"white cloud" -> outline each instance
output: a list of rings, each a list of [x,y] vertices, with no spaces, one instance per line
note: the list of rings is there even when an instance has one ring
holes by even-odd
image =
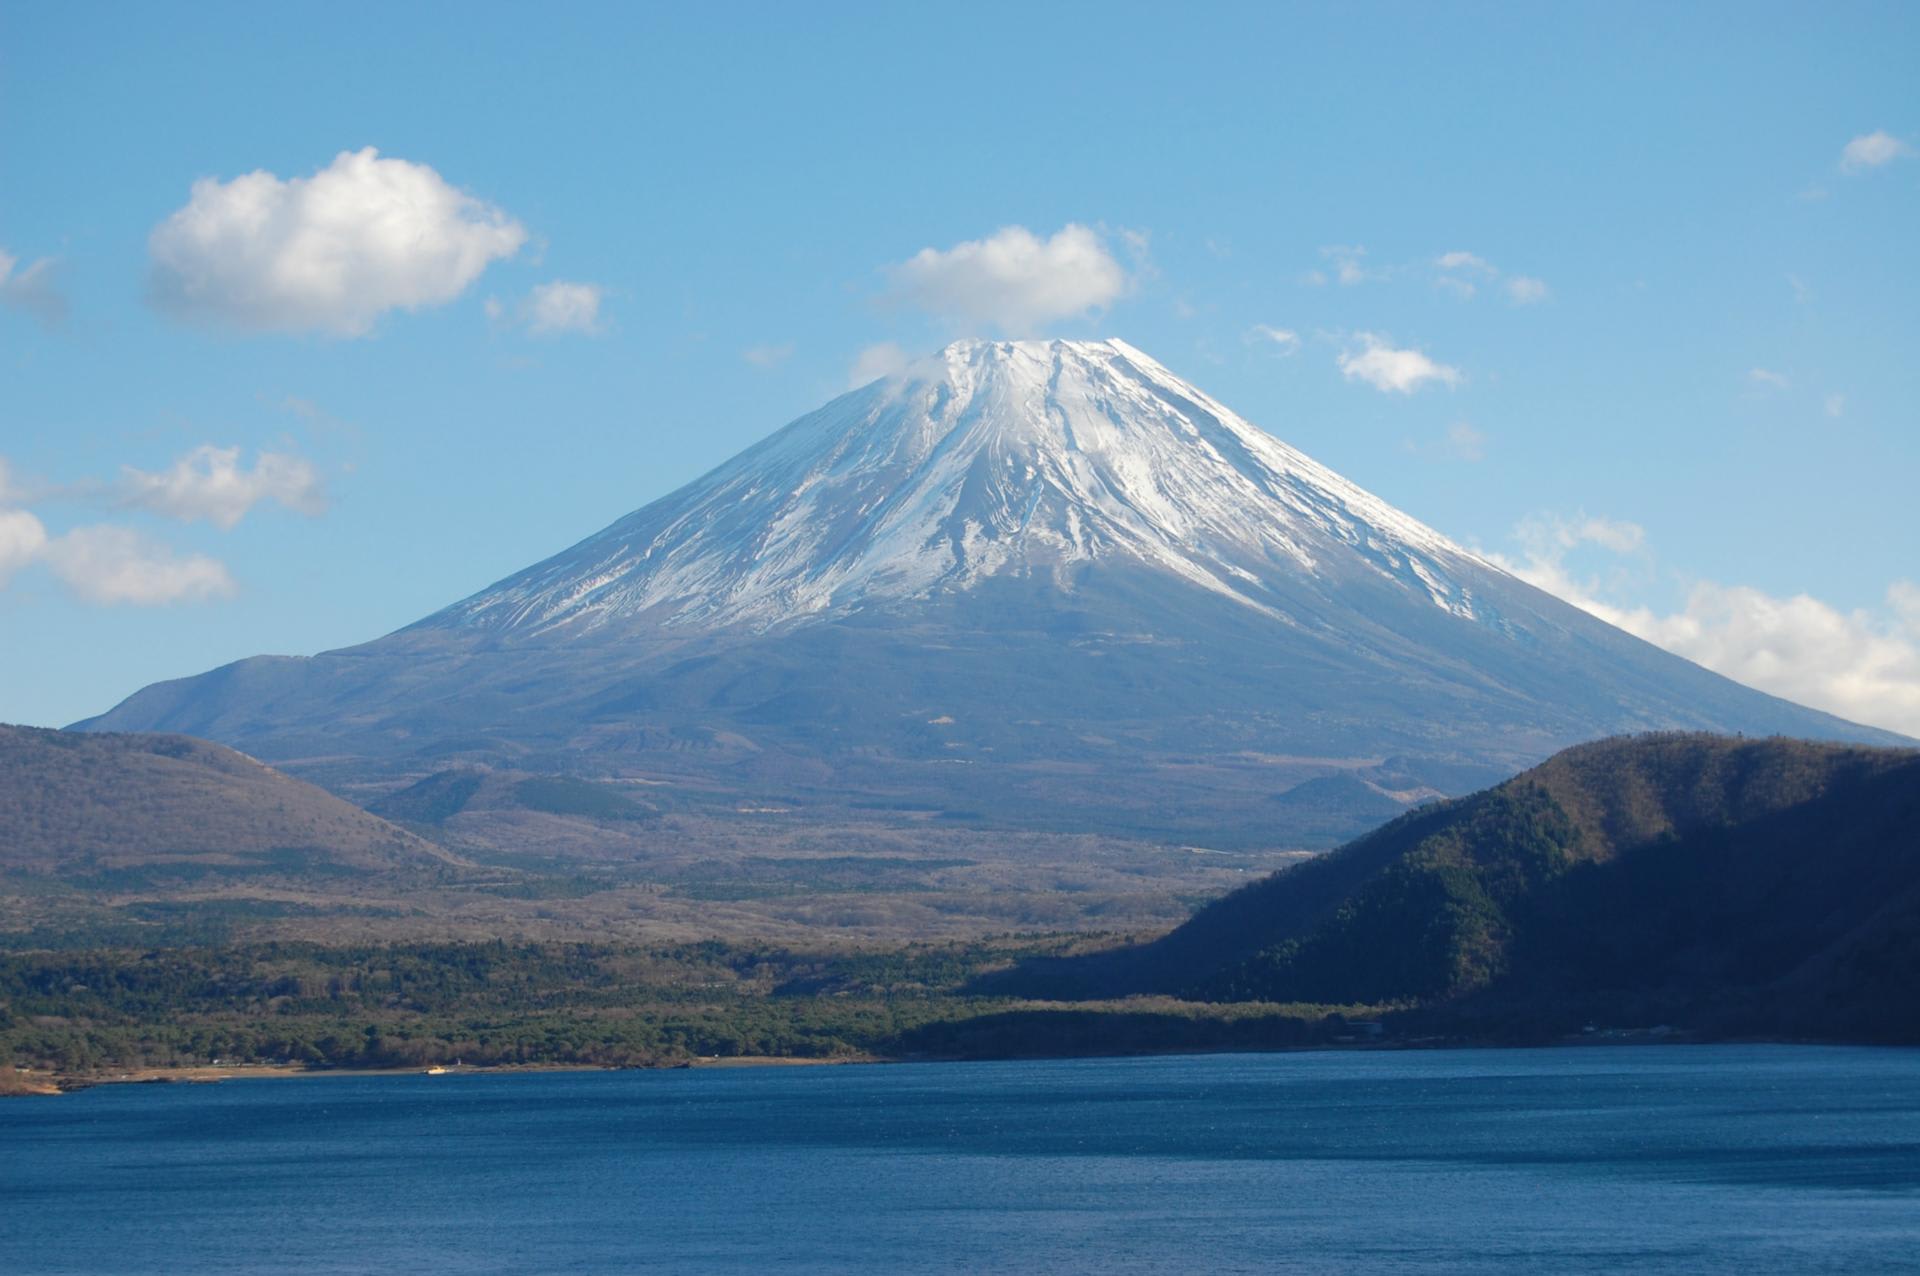
[[[0,509],[0,585],[4,585],[13,574],[36,559],[44,549],[48,539],[45,528],[37,517],[26,510]]]
[[[41,258],[18,270],[19,258],[0,249],[0,304],[27,312],[49,326],[63,322],[67,313],[66,299],[55,285],[54,276],[58,264],[53,258]]]
[[[1446,438],[1448,451],[1457,459],[1475,463],[1485,458],[1486,435],[1467,422],[1460,422],[1449,427]]]
[[[1545,282],[1535,277],[1525,276],[1512,276],[1506,280],[1505,287],[1511,302],[1516,305],[1530,305],[1545,301],[1551,295]]]
[[[1633,522],[1582,513],[1573,516],[1537,515],[1522,521],[1513,533],[1526,557],[1518,564],[1498,554],[1492,556],[1502,567],[1546,589],[1541,579],[1553,581],[1551,591],[1564,597],[1575,590],[1570,578],[1562,574],[1565,554],[1584,545],[1596,545],[1617,555],[1635,554],[1645,546],[1645,528]]]
[[[111,524],[80,527],[59,536],[50,536],[41,520],[29,510],[5,507],[22,495],[10,485],[5,459],[0,457],[0,587],[22,568],[42,563],[78,597],[99,604],[129,603],[147,605],[228,596],[237,586],[223,563],[202,554],[179,555],[132,529]],[[196,471],[183,460],[174,470],[185,475],[188,489],[214,471]],[[226,507],[215,505],[199,515],[220,520]],[[201,449],[210,452],[230,465],[238,454]],[[128,471],[144,479],[166,477]]]
[[[1777,390],[1783,390],[1790,387],[1792,381],[1784,374],[1760,367],[1753,367],[1748,374],[1748,379],[1758,385]]]
[[[1428,382],[1438,382],[1452,387],[1460,383],[1463,378],[1458,369],[1438,363],[1416,348],[1393,348],[1384,338],[1372,333],[1357,333],[1362,348],[1343,352],[1338,358],[1338,366],[1346,379],[1363,381],[1381,391],[1410,394]]]
[[[1853,720],[1920,736],[1920,585],[1898,580],[1887,591],[1884,611],[1843,611],[1804,593],[1782,599],[1755,588],[1703,581],[1693,584],[1681,609],[1668,614],[1610,601],[1622,591],[1618,572],[1612,583],[1580,576],[1566,566],[1567,553],[1588,543],[1622,555],[1645,553],[1645,536],[1637,525],[1583,517],[1530,519],[1515,530],[1522,551],[1519,560],[1492,553],[1491,562],[1624,630],[1746,685]]]
[[[1894,613],[1909,636],[1920,639],[1920,584],[1903,580],[1894,582],[1887,592],[1888,602]]]
[[[1914,155],[1914,148],[1903,140],[1882,130],[1852,138],[1842,150],[1839,168],[1844,173],[1856,175],[1881,167],[1897,159]]]
[[[173,551],[130,528],[108,525],[81,527],[48,541],[41,554],[54,573],[81,598],[99,604],[159,605],[179,601],[204,600],[232,595],[238,587],[224,565],[215,559],[199,554],[176,555]]]
[[[1069,224],[1045,240],[1020,225],[1005,227],[986,239],[964,242],[944,251],[928,248],[890,269],[891,297],[935,315],[972,324],[984,324],[1018,334],[1055,320],[1082,315],[1105,306],[1125,295],[1133,282],[1098,232],[1080,224]]]
[[[126,466],[117,489],[120,503],[184,521],[204,520],[230,530],[257,504],[269,500],[306,515],[316,516],[326,511],[328,500],[320,474],[310,462],[297,456],[268,452],[258,453],[250,470],[240,466],[241,449],[203,445],[184,455],[165,471],[149,472]]]
[[[1284,357],[1290,357],[1298,351],[1301,345],[1301,337],[1293,330],[1262,324],[1256,324],[1246,333],[1246,340],[1251,343],[1263,343],[1272,347],[1274,353]]]
[[[1151,256],[1151,232],[1145,229],[1118,227],[1112,233],[1118,238],[1124,253],[1131,263],[1137,277],[1149,277],[1158,273]]]
[[[1433,259],[1432,265],[1442,273],[1434,279],[1435,286],[1451,292],[1463,300],[1472,299],[1480,289],[1477,280],[1490,284],[1499,283],[1513,305],[1530,305],[1546,301],[1551,294],[1547,284],[1539,278],[1525,275],[1506,275],[1494,264],[1477,254],[1462,249],[1444,253]]]
[[[742,359],[753,366],[765,369],[775,367],[789,359],[795,353],[795,345],[790,342],[774,344],[763,344],[748,348],[742,352]]]
[[[596,284],[559,280],[533,287],[524,310],[528,331],[535,335],[556,335],[566,333],[597,334],[601,329],[600,311],[604,298],[604,289]]]
[[[1443,271],[1494,274],[1499,273],[1489,262],[1475,254],[1467,251],[1456,250],[1442,254],[1434,260],[1434,265]]]
[[[1839,418],[1844,414],[1847,402],[1846,395],[1836,392],[1826,395],[1823,404],[1825,415],[1830,418]]]
[[[898,376],[906,371],[911,361],[906,352],[896,343],[884,342],[867,346],[859,352],[849,370],[848,389],[857,389],[879,379]]]
[[[1353,286],[1384,278],[1386,272],[1370,270],[1363,264],[1368,250],[1359,245],[1333,245],[1320,248],[1320,255],[1329,262],[1337,282],[1344,286]],[[1326,277],[1316,270],[1313,274],[1314,282],[1324,282]]]
[[[380,155],[371,147],[341,154],[311,177],[281,178],[263,169],[225,182],[210,178],[194,182],[189,202],[156,227],[149,238],[154,302],[179,317],[259,331],[316,331],[341,336],[365,336],[386,311],[442,305],[459,296],[494,260],[513,256],[528,238],[524,227],[502,211],[446,183],[432,167]]]
[[[1402,450],[1410,454],[1437,459],[1476,463],[1485,459],[1488,436],[1467,421],[1453,423],[1437,440],[1421,441],[1409,437],[1402,442]]]

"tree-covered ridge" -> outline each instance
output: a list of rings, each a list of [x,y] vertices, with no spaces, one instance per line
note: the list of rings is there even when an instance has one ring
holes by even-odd
[[[1915,968],[1920,932],[1894,919],[1920,916],[1920,757],[1918,753],[1801,742],[1671,734],[1609,740],[1571,749],[1493,789],[1412,812],[1362,839],[1222,898],[1152,945],[1089,957],[1031,963],[1001,986],[1033,993],[1100,995],[1147,990],[1208,999],[1391,1003],[1520,1021],[1551,1018],[1561,1031],[1587,1017],[1791,1022],[1810,1032],[1920,1035],[1920,1013],[1898,971]]]

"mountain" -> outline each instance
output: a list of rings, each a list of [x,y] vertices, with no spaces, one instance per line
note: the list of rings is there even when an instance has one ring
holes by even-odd
[[[1585,1023],[1649,1026],[1664,1023],[1738,1031],[1920,1040],[1912,989],[1920,985],[1920,751],[1690,735],[1663,735],[1579,745],[1492,789],[1405,815],[1364,838],[1216,900],[1162,939],[1140,947],[1036,964],[999,981],[1002,989],[1068,998],[1162,991],[1210,1000],[1421,1005],[1433,1023],[1534,1033],[1576,1031]]]
[[[963,828],[990,838],[1046,834],[1234,848],[1331,845],[1395,809],[1490,783],[1573,742],[1622,731],[1697,729],[1892,742],[1898,738],[1756,693],[1657,649],[1525,584],[1272,437],[1122,341],[965,342],[801,418],[699,480],[550,558],[387,637],[313,657],[260,657],[141,691],[81,729],[181,731],[227,742],[368,803],[438,773],[473,766],[645,783],[670,832],[728,842],[742,813],[797,812],[817,830]]]
[[[330,794],[224,747],[179,736],[75,733],[0,725],[0,873],[117,883],[158,877],[180,881],[282,874],[326,876],[437,870],[455,862],[443,849]]]

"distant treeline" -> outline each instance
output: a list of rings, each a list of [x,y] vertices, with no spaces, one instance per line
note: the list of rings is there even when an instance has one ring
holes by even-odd
[[[556,1064],[660,1067],[696,1057],[769,1055],[814,1058],[933,1055],[951,1057],[1265,1047],[1308,1044],[1348,1034],[1356,1007],[1265,1006],[1207,1007],[1161,999],[1069,1008],[960,994],[957,990],[984,971],[1061,946],[1058,940],[826,953],[705,943],[655,948],[507,943],[352,946],[266,944],[242,947],[0,955],[0,1062],[77,1076],[130,1068],[286,1061],[318,1067]]]

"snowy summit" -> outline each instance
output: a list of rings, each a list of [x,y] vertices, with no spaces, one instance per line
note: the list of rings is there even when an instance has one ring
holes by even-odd
[[[1123,341],[967,341],[955,343],[899,376],[875,381],[803,417],[691,485],[451,610],[440,619],[488,629],[540,632],[560,626],[596,627],[642,617],[672,625],[763,627],[967,589],[993,576],[1043,576],[1070,590],[1078,566],[1122,559],[1164,572],[1283,621],[1292,619],[1275,582],[1373,573],[1463,618],[1475,614],[1463,564],[1486,565],[1440,535],[1263,431]]]

